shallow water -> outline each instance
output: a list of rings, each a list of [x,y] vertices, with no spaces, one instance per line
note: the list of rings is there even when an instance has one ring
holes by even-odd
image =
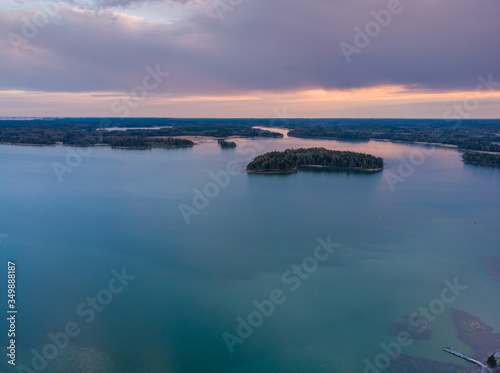
[[[114,150],[104,146],[80,150],[91,154],[70,160],[70,170],[59,183],[51,164],[55,161],[67,166],[66,147],[0,146],[1,203],[0,232],[9,235],[0,243],[2,261],[16,260],[18,280],[18,362],[31,367],[32,348],[41,352],[50,341],[47,334],[60,332],[73,320],[82,331],[42,371],[72,373],[87,360],[94,364],[87,371],[124,372],[360,372],[383,351],[381,344],[397,340],[386,329],[387,323],[427,306],[441,295],[444,279],[457,280],[468,287],[430,323],[432,339],[414,341],[403,353],[463,364],[441,350],[446,344],[469,354],[470,350],[457,339],[450,315],[450,306],[472,313],[500,332],[498,315],[500,283],[485,273],[479,256],[499,256],[500,174],[497,169],[463,165],[457,150],[382,142],[345,142],[288,138],[280,139],[237,140],[237,149],[220,149],[215,141],[204,141],[190,149]],[[364,152],[385,158],[385,171],[377,173],[303,171],[289,175],[247,175],[242,169],[254,156],[272,150],[315,146]],[[222,335],[227,332],[237,336],[238,317],[246,318],[256,309],[254,303],[269,299],[272,289],[280,289],[285,300],[230,353]],[[89,321],[76,311],[79,305],[108,287],[112,269],[122,270],[136,277]],[[292,284],[283,282],[282,275],[314,254],[317,238],[328,239],[340,245],[292,291]],[[201,208],[193,208],[194,189],[210,194]],[[181,203],[197,211],[185,219],[178,208]],[[232,171],[216,185],[211,175]]]

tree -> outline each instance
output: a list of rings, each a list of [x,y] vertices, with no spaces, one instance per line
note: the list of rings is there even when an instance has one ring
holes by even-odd
[[[488,366],[493,368],[497,366],[497,361],[494,355],[492,355],[488,357],[487,362]]]

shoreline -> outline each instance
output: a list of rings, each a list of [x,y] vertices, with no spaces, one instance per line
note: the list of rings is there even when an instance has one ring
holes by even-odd
[[[0,142],[0,145],[26,146],[41,147],[51,147],[62,146],[80,148],[103,147],[109,147],[113,149],[119,149],[142,150],[146,150],[156,148],[163,148],[167,149],[180,148],[189,148],[197,145],[196,143],[193,145],[185,145],[163,146],[139,147],[133,147],[113,146],[109,144],[101,143],[85,146],[72,144],[68,145],[62,143],[50,144],[38,144],[16,143],[6,143]]]
[[[270,132],[282,134],[284,136],[281,138],[289,138],[288,134],[291,130],[289,129],[277,127],[271,127],[257,126],[253,126],[252,129],[256,129],[268,131]]]
[[[407,144],[427,145],[434,146],[449,148],[453,148],[459,150],[458,145],[439,143],[424,142],[412,141],[393,140],[387,139],[371,139],[369,140],[378,141],[389,142]]]
[[[285,174],[294,173],[299,171],[304,168],[320,168],[329,170],[348,171],[374,172],[379,172],[384,170],[384,168],[369,169],[357,168],[341,168],[333,167],[318,165],[303,165],[305,166],[300,166],[293,169],[287,170],[245,170],[249,174]]]
[[[195,141],[216,140],[220,138],[216,137],[203,136],[189,135],[176,135],[174,136],[151,136],[146,138],[151,139],[166,139],[168,138],[181,139],[189,140],[194,142]]]
[[[476,165],[483,166],[484,166],[496,168],[500,168],[500,165],[496,164],[487,163],[473,162],[467,162],[462,160],[462,161],[464,164],[473,165],[478,166]]]
[[[281,138],[293,138],[305,140],[328,140],[348,142],[364,142],[375,141],[388,142],[398,144],[409,144],[441,147],[449,149],[455,149],[460,152],[482,153],[487,154],[500,155],[500,152],[465,149],[459,148],[458,145],[438,143],[407,141],[384,139],[369,139],[365,140],[345,139],[341,139],[329,137],[301,137],[288,136]],[[172,136],[152,136],[147,138],[153,139],[157,138],[161,139],[168,138],[186,139],[194,142],[197,141],[201,142],[208,141],[215,141],[219,139],[247,139],[251,140],[257,138],[249,137],[234,136],[222,137],[200,136],[191,136],[176,135]],[[58,146],[83,147],[75,144],[64,144],[60,142],[56,142],[55,144],[40,144],[22,143],[0,142],[0,145],[34,146]],[[110,146],[107,144],[97,143],[89,146]],[[276,140],[280,138],[272,138]]]
[[[386,139],[346,139],[331,137],[304,137],[292,136],[288,136],[288,138],[292,138],[306,140],[330,140],[342,142],[368,142],[372,140],[380,140],[384,141]],[[389,141],[391,140],[386,140]]]

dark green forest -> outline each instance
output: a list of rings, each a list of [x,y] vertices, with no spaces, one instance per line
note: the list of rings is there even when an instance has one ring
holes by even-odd
[[[107,144],[115,148],[126,148],[143,149],[147,149],[155,147],[170,148],[187,147],[191,147],[195,144],[191,141],[186,139],[166,138],[154,138],[154,139],[139,137],[125,137],[123,138],[110,138]]]
[[[384,164],[382,158],[366,154],[347,151],[334,151],[323,148],[309,148],[307,149],[302,148],[298,149],[288,149],[282,152],[276,151],[270,152],[255,158],[247,167],[247,172],[252,173],[293,172],[304,166],[319,166],[337,169],[381,170]]]
[[[500,152],[500,120],[464,120],[456,121],[433,119],[274,119],[189,119],[164,118],[43,118],[39,119],[0,119],[0,143],[51,145],[59,144],[85,146],[98,143],[102,144],[137,143],[138,147],[145,145],[138,138],[182,136],[205,136],[217,138],[226,138],[232,136],[251,138],[257,137],[280,138],[281,134],[251,128],[255,126],[272,126],[290,129],[288,136],[302,138],[321,138],[354,141],[385,140],[389,141],[437,143],[457,146],[457,149]],[[114,131],[104,130],[110,127],[145,127],[140,130]],[[170,128],[152,129],[152,127],[166,127]]]
[[[219,139],[218,142],[221,148],[235,148],[237,146],[235,142]]]
[[[464,162],[471,164],[477,164],[491,166],[500,167],[500,154],[479,153],[473,152],[465,152],[462,156]]]
[[[458,129],[453,128],[435,127],[427,125],[412,128],[404,126],[384,127],[374,127],[334,126],[326,128],[298,128],[290,131],[288,135],[292,137],[305,138],[318,138],[360,141],[367,141],[373,139],[385,140],[401,142],[417,142],[434,143],[450,145],[456,145],[459,149],[470,150],[489,151],[500,152],[500,145],[496,144],[500,139],[494,130],[471,128],[466,127]]]
[[[122,131],[107,131],[108,127],[123,127],[124,123],[131,126],[138,126],[144,123],[127,120],[121,123],[118,119],[109,122],[104,120],[97,121],[91,120],[62,120],[0,120],[0,143],[12,144],[54,145],[58,144],[80,146],[91,146],[97,144],[109,145],[114,147],[133,148],[148,148],[154,146],[176,147],[181,146],[191,146],[187,143],[164,143],[154,137],[187,136],[205,136],[217,138],[230,136],[247,137],[279,138],[283,135],[264,130],[254,129],[249,126],[236,125],[232,126],[222,125],[210,121],[204,125],[195,122],[188,125],[183,124],[177,127],[156,129],[150,129],[151,125],[142,129],[138,129]],[[164,125],[160,122],[153,121],[154,125]]]

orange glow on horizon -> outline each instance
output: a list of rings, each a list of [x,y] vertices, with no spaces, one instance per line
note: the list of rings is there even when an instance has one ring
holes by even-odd
[[[354,117],[416,117],[441,118],[443,111],[457,103],[478,101],[480,107],[489,108],[487,115],[477,113],[481,117],[498,118],[500,111],[500,90],[456,91],[441,92],[421,89],[409,89],[403,86],[386,85],[382,86],[343,90],[310,89],[279,92],[269,92],[259,91],[221,95],[175,95],[168,93],[150,93],[143,99],[131,98],[128,92],[109,91],[91,92],[50,92],[14,90],[0,91],[0,116],[120,116],[111,110],[111,105],[117,101],[136,100],[138,109],[131,111],[131,116],[154,116],[161,117],[168,116],[191,117],[272,117],[275,110],[287,107],[291,117]],[[413,115],[404,109],[418,107],[418,116]],[[15,108],[29,108],[28,113],[24,110],[16,114]],[[470,118],[474,118],[478,108],[472,112]],[[77,115],[82,110],[86,115]],[[429,112],[424,114],[422,110]]]

